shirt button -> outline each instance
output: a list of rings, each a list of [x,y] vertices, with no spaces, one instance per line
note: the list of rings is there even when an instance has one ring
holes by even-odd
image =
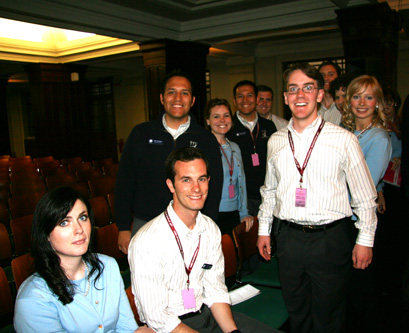
[[[99,325],[99,327],[101,330],[103,326],[101,325]]]
[[[99,304],[99,301],[95,301],[95,304]]]

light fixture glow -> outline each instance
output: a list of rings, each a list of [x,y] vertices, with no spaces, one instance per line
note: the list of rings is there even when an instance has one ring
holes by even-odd
[[[6,19],[0,18],[0,37],[42,43],[44,40],[44,36],[48,34],[52,30],[57,30],[65,35],[67,41],[71,41],[88,37],[95,35],[96,34],[54,28],[40,25]]]

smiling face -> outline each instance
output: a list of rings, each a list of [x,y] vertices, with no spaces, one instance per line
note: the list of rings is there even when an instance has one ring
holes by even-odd
[[[251,85],[245,85],[237,87],[234,99],[234,103],[243,118],[248,119],[246,120],[253,121],[255,112],[257,102],[257,98],[254,89]]]
[[[343,104],[346,98],[346,88],[344,87],[339,87],[341,88],[335,91],[335,104],[338,110],[342,113],[343,111]]]
[[[357,125],[360,123],[364,125],[368,124],[372,121],[375,116],[375,110],[378,103],[372,88],[371,86],[367,86],[360,91],[352,95],[350,100],[351,106],[351,110],[355,118],[355,122]]]
[[[169,189],[173,195],[173,207],[177,215],[183,220],[182,217],[188,215],[195,214],[202,209],[205,203],[208,193],[209,177],[208,177],[206,164],[203,159],[196,159],[187,162],[177,161],[174,165],[175,176],[173,182],[168,178],[166,182]]]
[[[331,65],[325,65],[319,69],[319,71],[322,75],[324,79],[325,84],[324,87],[324,91],[328,92],[330,88],[330,83],[335,80],[338,76],[336,69]]]
[[[187,121],[189,112],[194,103],[195,99],[192,95],[191,85],[188,79],[184,77],[177,76],[173,76],[167,81],[165,89],[164,94],[160,94],[160,98],[161,102],[164,107],[165,111],[165,115],[168,126],[172,128],[178,128],[179,125],[184,123]]]
[[[273,100],[273,98],[271,92],[267,91],[259,91],[258,94],[258,103],[256,109],[259,115],[263,117],[267,117],[271,111]]]
[[[229,109],[224,105],[216,105],[210,111],[210,115],[208,120],[207,118],[207,123],[210,127],[213,134],[217,137],[221,136],[224,137],[227,132],[231,129],[232,124],[232,120]]]
[[[294,127],[297,131],[302,130],[316,119],[317,115],[317,104],[322,101],[324,91],[318,88],[317,81],[304,74],[302,70],[298,69],[290,74],[288,78],[287,90],[284,94],[285,102],[291,110],[293,118],[293,123]],[[296,90],[299,88],[297,92],[293,94],[289,93],[289,90]],[[304,92],[302,88],[313,92],[309,93]]]
[[[394,100],[385,100],[385,105],[384,112],[385,116],[389,119],[393,119],[393,118],[395,115],[395,104],[396,104]]]
[[[54,251],[60,257],[62,264],[65,259],[81,256],[87,252],[90,240],[91,230],[91,224],[86,205],[81,200],[77,200],[71,210],[64,219],[58,222],[54,229],[52,231],[49,236],[49,240]]]

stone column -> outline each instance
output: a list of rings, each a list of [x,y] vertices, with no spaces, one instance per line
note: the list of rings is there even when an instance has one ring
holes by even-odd
[[[149,121],[155,119],[163,110],[160,100],[161,86],[162,79],[171,71],[179,69],[187,73],[191,76],[194,90],[193,93],[196,98],[196,101],[190,112],[195,116],[198,123],[203,124],[203,114],[206,101],[206,83],[205,79],[206,67],[206,60],[209,50],[209,46],[193,42],[181,42],[168,39],[164,39],[141,43],[140,48],[143,55],[145,69],[146,73],[148,108]]]
[[[387,2],[379,3],[341,9],[336,11],[339,25],[341,29],[346,63],[347,72],[352,73],[374,75],[380,82],[384,86],[396,87],[397,79],[398,33],[400,29],[399,17],[396,11],[390,9]]]

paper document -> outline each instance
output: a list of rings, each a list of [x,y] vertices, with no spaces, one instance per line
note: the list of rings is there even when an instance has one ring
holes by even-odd
[[[229,293],[231,300],[232,305],[235,305],[245,301],[259,294],[260,292],[261,291],[249,284],[231,291]]]

